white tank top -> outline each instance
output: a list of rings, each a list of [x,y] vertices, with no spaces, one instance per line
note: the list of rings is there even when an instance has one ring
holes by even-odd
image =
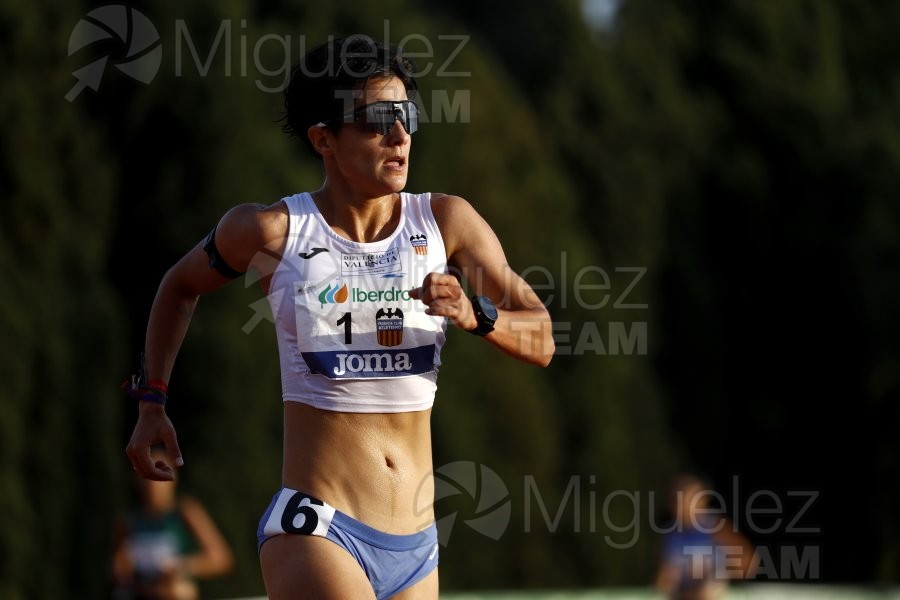
[[[431,208],[431,194],[401,194],[400,224],[387,239],[370,243],[355,243],[336,234],[321,215],[309,192],[283,198],[289,212],[288,238],[282,259],[271,280],[269,298],[275,322],[281,365],[283,398],[328,410],[359,413],[424,411],[433,405],[441,348],[445,340],[446,318],[425,315],[425,304],[409,297],[409,290],[420,285],[429,272],[447,273],[445,248]]]

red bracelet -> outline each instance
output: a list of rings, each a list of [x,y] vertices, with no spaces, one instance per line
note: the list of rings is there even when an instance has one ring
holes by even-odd
[[[168,386],[166,382],[162,380],[157,379],[155,380],[150,380],[147,385],[147,387],[161,391],[166,394],[168,394]]]

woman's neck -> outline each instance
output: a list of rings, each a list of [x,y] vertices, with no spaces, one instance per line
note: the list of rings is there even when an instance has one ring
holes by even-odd
[[[395,229],[399,221],[400,211],[400,194],[396,193],[375,197],[367,197],[354,194],[348,190],[344,190],[326,181],[322,188],[311,194],[323,217],[336,233],[355,242],[374,242],[387,238]]]

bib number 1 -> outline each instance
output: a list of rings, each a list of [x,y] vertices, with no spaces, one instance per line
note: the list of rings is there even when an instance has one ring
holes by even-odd
[[[352,320],[352,315],[350,312],[346,312],[336,323],[338,326],[343,325],[344,327],[344,343],[348,345],[352,343],[352,332],[351,328]]]

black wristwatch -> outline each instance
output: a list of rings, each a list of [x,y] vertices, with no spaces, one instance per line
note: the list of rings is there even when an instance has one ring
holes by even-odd
[[[474,312],[478,325],[473,329],[469,330],[469,332],[479,336],[486,336],[494,330],[494,325],[498,317],[498,312],[495,306],[491,300],[485,296],[473,296],[471,300]]]

